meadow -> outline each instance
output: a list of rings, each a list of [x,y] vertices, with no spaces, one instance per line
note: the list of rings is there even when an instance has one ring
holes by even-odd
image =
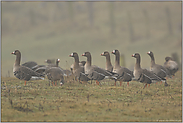
[[[107,121],[112,122],[119,121],[154,121],[171,122],[182,121],[182,71],[177,72],[174,78],[166,80],[170,86],[164,88],[164,84],[151,84],[151,86],[143,89],[144,85],[138,82],[132,81],[128,88],[126,82],[121,85],[114,86],[114,81],[110,80],[105,80],[101,81],[102,85],[98,86],[94,81],[91,84],[87,83],[82,84],[73,80],[73,77],[69,78],[65,78],[66,82],[63,86],[49,86],[49,79],[41,80],[34,80],[28,81],[26,86],[24,86],[24,81],[19,80],[13,76],[13,67],[15,56],[10,53],[17,49],[21,51],[21,64],[28,61],[35,61],[39,64],[45,64],[44,60],[50,58],[54,59],[59,58],[61,61],[59,66],[65,69],[70,69],[70,65],[73,63],[74,59],[68,56],[73,52],[77,52],[81,61],[86,59],[80,55],[88,50],[92,55],[92,65],[96,65],[105,69],[105,58],[100,56],[101,52],[117,49],[125,56],[124,62],[124,66],[133,71],[135,60],[131,55],[138,52],[141,56],[141,67],[149,69],[150,65],[150,58],[146,53],[153,50],[157,64],[163,65],[166,56],[170,56],[175,52],[178,57],[177,61],[181,63],[182,51],[182,17],[181,19],[182,2],[102,2],[18,2],[2,1],[2,13],[1,62],[1,121],[5,122],[10,121],[38,121],[46,122],[57,121],[76,121],[80,122],[85,121]],[[111,54],[111,61],[114,66],[114,55]]]
[[[15,122],[26,121],[35,122],[33,121],[42,122],[46,121],[49,122],[58,122],[62,121],[79,122],[87,121],[88,122],[93,121],[98,121],[105,122],[103,121],[113,122],[132,121],[161,122],[182,122],[182,74],[179,70],[176,74],[174,78],[166,80],[170,86],[166,87],[162,84],[158,83],[158,84],[153,83],[150,87],[143,89],[143,84],[135,81],[131,81],[129,88],[125,82],[119,87],[119,83],[114,87],[114,81],[110,80],[105,80],[101,81],[101,86],[97,86],[95,82],[83,83],[82,84],[74,80],[73,81],[73,77],[65,78],[66,82],[63,86],[49,86],[49,82],[45,77],[45,80],[34,80],[28,81],[26,86],[24,86],[24,82],[13,77],[2,77],[1,88],[1,122]]]

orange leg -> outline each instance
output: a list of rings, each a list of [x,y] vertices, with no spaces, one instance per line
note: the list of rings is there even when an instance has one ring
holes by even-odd
[[[55,87],[57,84],[57,82],[55,82]]]
[[[159,83],[162,84],[162,81]]]
[[[54,86],[53,80],[52,82],[52,86]]]
[[[158,82],[155,83],[158,84]]]
[[[146,84],[143,89],[146,88],[147,84]]]
[[[148,84],[148,87],[150,87],[150,84]]]
[[[99,81],[97,80],[96,79],[96,84],[99,85]]]
[[[25,87],[26,85],[26,80],[25,82]]]
[[[120,80],[120,85],[121,87],[122,83]]]
[[[127,82],[127,86],[129,86],[129,82]]]
[[[116,82],[115,80],[114,86],[116,86]]]

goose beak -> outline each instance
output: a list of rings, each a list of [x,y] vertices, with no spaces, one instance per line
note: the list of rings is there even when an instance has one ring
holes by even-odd
[[[103,56],[105,54],[103,53],[100,55]]]
[[[81,56],[85,56],[84,52]]]
[[[132,57],[136,56],[134,55],[133,53]]]
[[[15,54],[15,52],[10,53],[13,54]]]

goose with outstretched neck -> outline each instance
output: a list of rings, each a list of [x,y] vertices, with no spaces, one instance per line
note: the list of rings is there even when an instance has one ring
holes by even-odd
[[[96,82],[99,86],[100,82],[99,81],[104,79],[105,78],[113,79],[117,78],[112,76],[114,75],[104,69],[101,68],[97,66],[93,65],[92,65],[91,61],[92,61],[91,53],[90,52],[86,52],[81,55],[87,57],[86,63],[84,67],[85,71],[85,74],[89,76],[88,77],[92,80],[96,80]]]
[[[122,83],[123,82],[127,82],[128,87],[129,85],[129,81],[131,81],[133,77],[133,72],[126,68],[127,67],[120,66],[120,52],[117,50],[113,50],[112,53],[113,54],[115,55],[115,64],[113,68],[113,72],[118,74],[119,76],[118,77],[118,81],[120,81],[120,87]],[[116,85],[116,80],[115,83],[114,85]]]
[[[26,82],[30,80],[33,76],[40,77],[44,77],[44,75],[42,74],[40,74],[25,66],[21,66],[20,64],[21,56],[21,52],[19,50],[16,50],[10,54],[16,55],[16,59],[13,67],[13,72],[15,77],[21,80],[25,80],[25,84],[26,86]]]
[[[84,70],[84,66],[79,64],[79,57],[77,53],[75,52],[74,52],[70,54],[69,57],[73,57],[75,61],[73,65],[73,69],[72,70],[75,77],[78,77],[76,78],[80,81],[86,82],[90,80],[86,75],[84,72],[86,72]]]
[[[153,82],[161,81],[161,78],[160,78],[153,73],[154,72],[149,71],[146,69],[142,69],[140,64],[141,60],[140,55],[139,53],[136,53],[131,56],[135,58],[136,58],[136,62],[134,68],[133,74],[136,81],[138,81],[142,83],[145,83],[144,89],[147,85],[148,83],[150,87],[151,82],[152,83]]]
[[[104,51],[106,52],[101,53],[101,56],[105,56],[106,58],[106,70],[110,72],[114,71],[113,70],[113,67],[111,63],[110,55],[108,51]]]
[[[155,60],[154,55],[152,51],[150,51],[146,53],[150,56],[151,59],[151,63],[150,70],[151,71],[156,74],[156,75],[162,79],[161,83],[163,80],[165,82],[165,86],[169,86],[168,85],[166,81],[166,78],[165,77],[169,76],[170,73],[168,73],[168,70],[162,66],[158,64],[155,63]]]

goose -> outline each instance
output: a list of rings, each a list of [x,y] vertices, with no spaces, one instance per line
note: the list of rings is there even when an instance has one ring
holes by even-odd
[[[73,57],[75,61],[73,65],[73,70],[72,70],[75,77],[80,81],[86,82],[90,80],[84,72],[86,72],[84,70],[84,66],[80,64],[79,63],[79,57],[77,53],[75,52],[74,52],[70,54],[69,57]]]
[[[178,66],[177,62],[175,61],[170,57],[165,57],[165,60],[164,67],[170,72],[171,76],[175,76],[175,74],[178,70],[179,69]]]
[[[135,58],[136,58],[136,62],[134,68],[133,74],[136,81],[140,81],[141,83],[145,83],[144,89],[147,85],[148,83],[150,87],[151,82],[152,83],[153,82],[161,81],[161,78],[160,78],[152,72],[147,70],[148,69],[142,69],[140,64],[141,60],[140,54],[138,53],[136,53],[131,56]]]
[[[108,51],[104,51],[106,52],[101,53],[101,56],[105,56],[106,58],[106,70],[110,72],[114,71],[113,70],[113,67],[111,63],[110,55]]]
[[[162,79],[161,83],[163,80],[165,82],[165,86],[169,86],[168,85],[166,81],[166,80],[165,76],[166,78],[169,74],[167,70],[161,65],[155,63],[155,60],[154,55],[152,51],[150,51],[146,53],[150,56],[151,59],[151,63],[150,70],[151,71],[156,74],[156,75]]]
[[[63,71],[57,67],[52,67],[48,69],[45,71],[45,75],[46,74],[48,79],[52,82],[52,85],[54,85],[53,81],[54,82],[55,82],[55,87],[57,84],[56,85],[57,82],[56,81],[60,81],[60,85],[63,85],[64,83]]]
[[[127,86],[129,86],[129,81],[131,81],[133,77],[133,72],[126,68],[127,67],[120,66],[119,62],[120,64],[120,52],[117,50],[113,50],[111,53],[115,55],[115,64],[113,68],[113,72],[118,74],[119,76],[118,77],[118,81],[120,81],[120,87],[122,83],[123,80],[123,82],[127,82]],[[114,85],[116,86],[116,80]]]
[[[89,76],[88,77],[92,80],[96,80],[96,84],[98,85],[101,83],[98,81],[105,79],[103,78],[116,79],[116,77],[112,76],[114,75],[104,69],[101,68],[97,66],[93,65],[92,66],[91,59],[92,61],[91,53],[89,52],[84,52],[82,55],[82,56],[87,57],[86,63],[84,67],[85,71],[85,74]]]
[[[32,76],[33,78],[33,76],[40,77],[44,77],[44,75],[42,74],[40,74],[25,66],[20,65],[21,56],[21,52],[19,50],[16,50],[10,54],[16,55],[16,59],[13,67],[13,72],[15,77],[21,80],[25,80],[25,84],[26,86],[26,82],[30,80]]]

